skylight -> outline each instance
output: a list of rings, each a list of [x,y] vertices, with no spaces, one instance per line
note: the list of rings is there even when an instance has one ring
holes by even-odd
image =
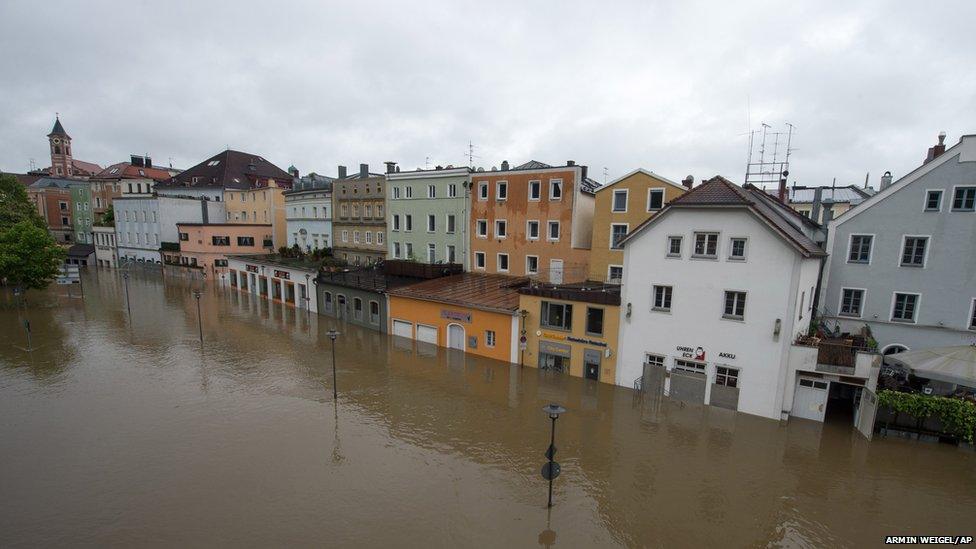
[[[208,162],[207,166],[216,166],[219,164],[220,160],[210,160],[212,161]]]

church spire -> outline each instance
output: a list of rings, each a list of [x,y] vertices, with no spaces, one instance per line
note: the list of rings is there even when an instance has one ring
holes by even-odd
[[[56,115],[56,120],[52,130],[47,136],[50,137],[56,135],[62,136],[69,137],[62,125],[59,119],[59,115]]]

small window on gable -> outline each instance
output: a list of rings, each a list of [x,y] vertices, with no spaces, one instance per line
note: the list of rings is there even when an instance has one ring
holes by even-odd
[[[941,210],[941,207],[943,192],[942,190],[928,190],[926,193],[925,211],[932,211],[937,212]]]
[[[647,211],[656,211],[662,209],[664,204],[664,189],[649,189],[648,194],[648,202]]]

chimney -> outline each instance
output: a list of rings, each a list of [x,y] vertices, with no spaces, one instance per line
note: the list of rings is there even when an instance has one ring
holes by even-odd
[[[144,162],[142,157],[137,155],[130,155],[130,161],[131,165],[135,166],[142,167],[144,166]]]
[[[588,167],[586,166],[581,166],[581,181],[585,181],[587,178],[588,171]]]
[[[825,226],[833,219],[833,212],[832,210],[834,202],[833,200],[822,200],[823,212],[823,219],[821,224]]]
[[[946,132],[943,131],[938,134],[938,144],[928,149],[927,156],[924,163],[928,163],[941,155],[945,152],[946,148],[944,143],[946,136]]]
[[[567,166],[571,167],[574,166],[575,166],[575,161],[573,160],[567,160]]]
[[[786,172],[784,172],[784,177],[780,177],[779,184],[777,194],[778,199],[781,203],[786,204],[787,202],[787,180],[785,176]]]
[[[395,173],[396,171],[396,164],[398,163],[391,161],[387,161],[385,162],[386,168],[386,173],[388,174]]]
[[[810,219],[814,221],[819,223],[822,199],[822,195],[823,187],[818,186],[815,188],[811,211],[811,215]]]
[[[892,181],[892,175],[890,171],[886,171],[881,179],[879,191],[883,191],[891,185]]]
[[[506,160],[504,160],[501,165],[501,171],[508,171],[509,169],[509,162]]]
[[[338,178],[341,179],[345,178],[347,175],[347,170],[346,166],[340,165],[338,167]]]
[[[360,169],[359,173],[361,179],[365,179],[369,177],[369,168],[368,164],[364,163],[360,163]]]
[[[147,169],[152,167],[152,162],[150,157],[145,155],[144,160],[144,165]]]
[[[682,181],[682,185],[686,187],[686,188],[690,190],[693,188],[694,182],[694,176],[692,175],[687,175]]]
[[[201,217],[202,223],[206,224],[209,223],[209,218],[208,205],[206,200],[201,199],[200,203],[201,207]]]

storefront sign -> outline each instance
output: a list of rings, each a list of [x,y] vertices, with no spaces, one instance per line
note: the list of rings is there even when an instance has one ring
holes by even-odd
[[[572,349],[570,345],[541,341],[539,343],[539,351],[540,355],[545,354],[570,358]]]
[[[706,354],[704,348],[699,346],[700,347],[693,348],[685,346],[677,346],[676,350],[681,353],[682,358],[688,358],[702,361],[706,360]]]
[[[259,270],[258,266],[252,265],[246,265],[246,270],[249,272],[255,273],[259,272]]]
[[[290,279],[290,273],[287,271],[278,270],[274,270],[274,276],[278,278],[285,279]]]
[[[606,342],[601,341],[583,338],[578,337],[574,336],[567,336],[565,340],[581,343],[603,347],[607,346]]]
[[[441,310],[440,313],[441,318],[450,320],[454,320],[467,323],[471,323],[472,319],[472,314],[458,311],[445,310]]]
[[[540,336],[549,339],[559,340],[561,341],[566,339],[565,335],[561,334],[546,332],[537,332],[537,336]]]
[[[735,360],[736,356],[736,355],[732,353],[720,352],[718,356],[721,358],[729,359],[731,360]]]

